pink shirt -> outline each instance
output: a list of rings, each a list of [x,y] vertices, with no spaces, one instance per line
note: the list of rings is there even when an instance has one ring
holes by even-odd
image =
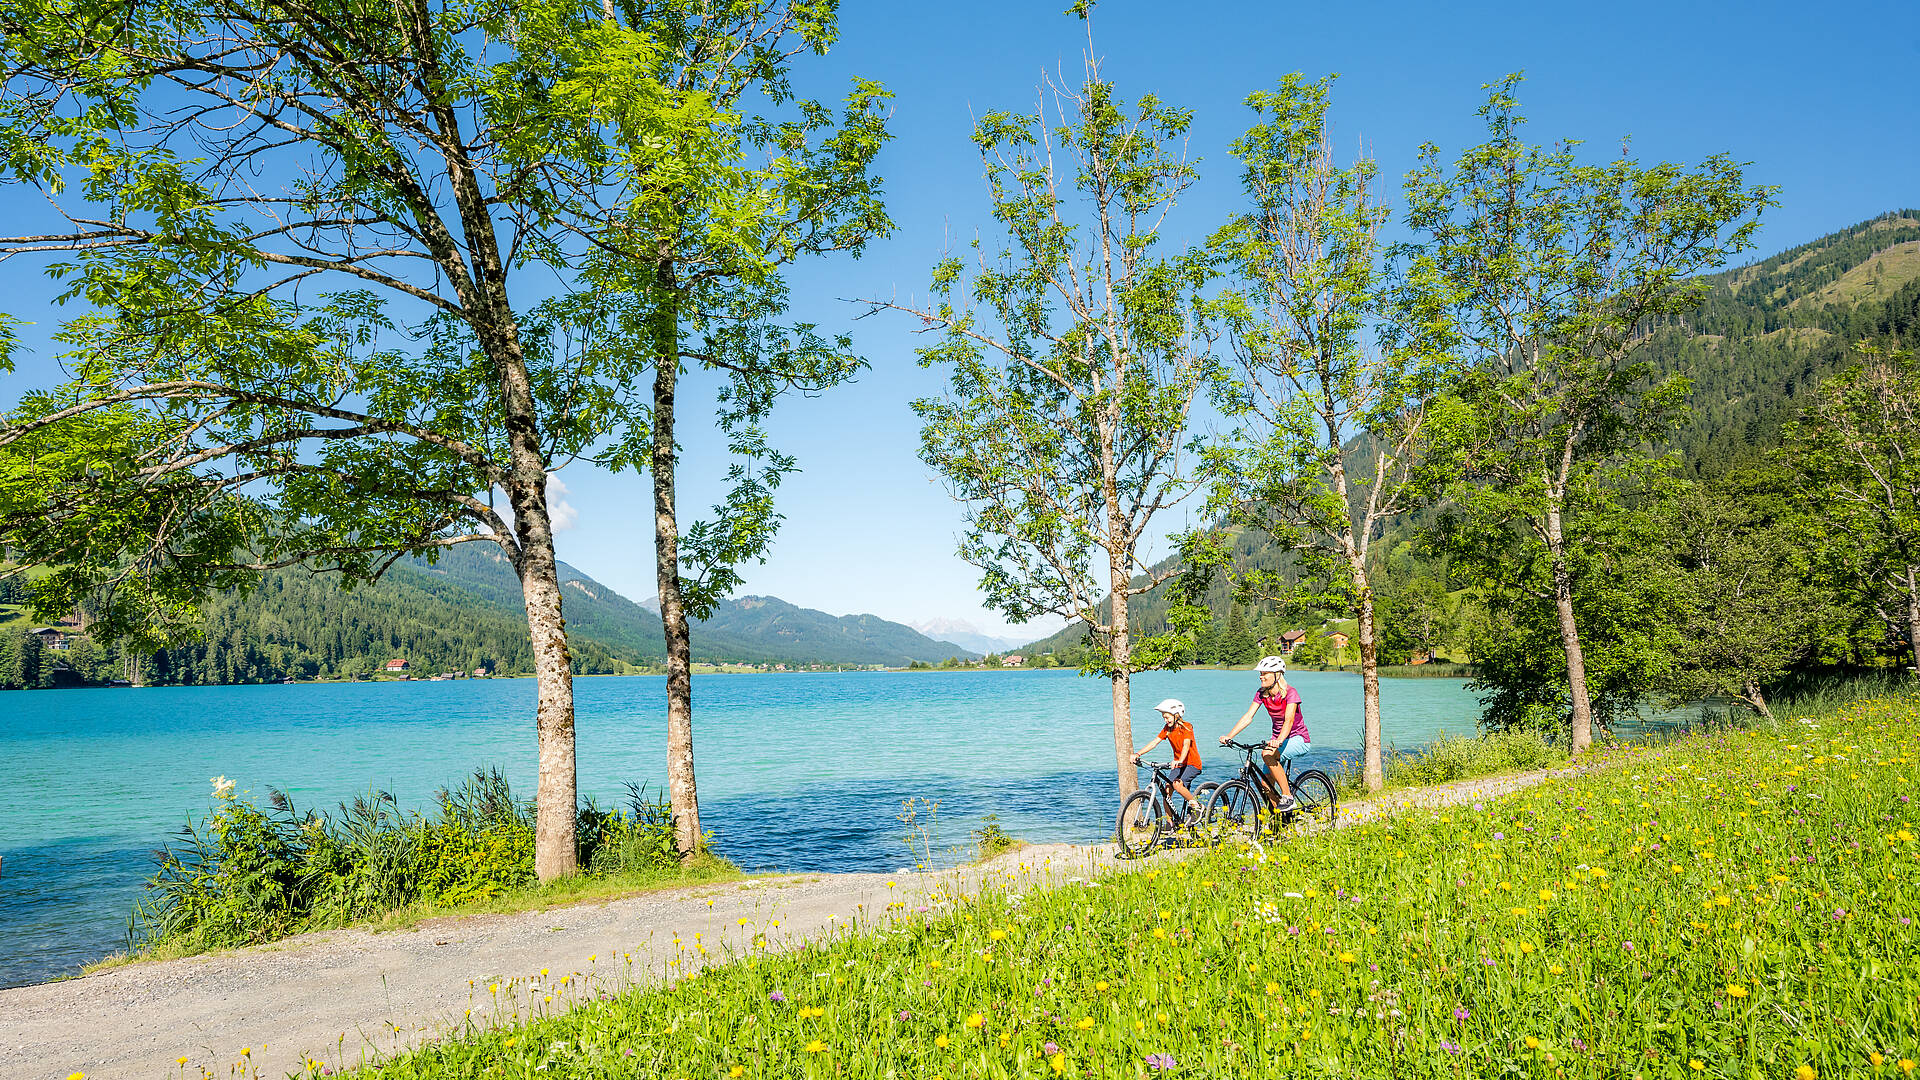
[[[1296,687],[1289,685],[1284,695],[1270,698],[1257,691],[1253,700],[1268,709],[1272,720],[1274,737],[1279,737],[1285,722],[1287,704],[1293,704],[1295,708],[1292,728],[1288,733],[1289,737],[1298,736],[1306,743],[1312,743],[1305,722],[1299,693]]]

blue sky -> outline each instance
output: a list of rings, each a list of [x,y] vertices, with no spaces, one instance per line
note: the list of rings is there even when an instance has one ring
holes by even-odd
[[[1499,4],[1172,4],[1106,0],[1095,12],[1096,49],[1125,97],[1151,92],[1197,113],[1190,146],[1204,177],[1169,230],[1173,242],[1195,242],[1231,213],[1238,185],[1226,145],[1249,121],[1242,99],[1292,71],[1341,74],[1333,95],[1337,149],[1376,156],[1390,196],[1423,140],[1454,152],[1477,139],[1481,84],[1524,69],[1521,96],[1535,141],[1574,137],[1609,156],[1628,135],[1639,158],[1693,160],[1722,151],[1751,164],[1752,179],[1781,186],[1781,206],[1767,214],[1758,255],[1777,251],[1888,209],[1919,205],[1920,4]],[[842,42],[824,58],[803,60],[799,81],[809,94],[837,97],[853,74],[881,81],[896,94],[892,142],[879,161],[897,231],[862,258],[803,265],[792,276],[796,316],[833,328],[850,326],[873,367],[853,385],[783,405],[772,434],[803,468],[780,492],[786,522],[767,565],[749,569],[746,589],[837,614],[869,612],[891,619],[963,618],[996,633],[1003,620],[979,607],[975,571],[952,555],[963,514],[915,456],[917,424],[907,402],[941,390],[941,375],[915,365],[910,323],[881,315],[854,324],[851,298],[924,295],[927,275],[949,235],[963,240],[988,223],[978,159],[967,140],[973,114],[995,108],[1031,109],[1042,70],[1080,71],[1085,26],[1059,13],[1067,2],[911,4],[848,0],[841,7]],[[645,478],[570,469],[561,475],[577,520],[560,538],[562,558],[637,600],[652,595],[651,515]],[[687,453],[683,491],[689,512],[714,502],[725,466],[700,408],[683,398]],[[22,335],[32,346],[53,320],[31,266],[0,263],[0,309],[41,324]],[[10,382],[43,383],[53,376],[43,347]]]

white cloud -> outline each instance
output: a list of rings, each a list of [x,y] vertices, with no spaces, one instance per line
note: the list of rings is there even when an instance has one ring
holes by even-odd
[[[571,529],[578,522],[578,512],[576,507],[567,500],[569,492],[562,480],[554,473],[547,476],[546,490],[549,514],[553,530],[557,532]]]

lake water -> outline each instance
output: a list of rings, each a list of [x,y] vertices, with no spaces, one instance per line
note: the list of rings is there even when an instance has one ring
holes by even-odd
[[[263,802],[270,787],[288,792],[297,808],[328,808],[370,788],[393,792],[403,807],[426,807],[436,789],[482,766],[500,766],[521,795],[532,795],[535,764],[532,680],[6,692],[0,698],[0,988],[66,974],[124,945],[127,919],[159,845],[210,806],[210,777],[224,775]],[[1108,683],[1066,671],[695,676],[695,769],[714,848],[749,870],[890,870],[911,863],[897,816],[908,797],[938,799],[936,848],[961,845],[989,812],[1014,836],[1036,841],[1096,841],[1110,833],[1115,807]],[[664,777],[665,689],[663,677],[581,678],[575,685],[580,793],[612,804],[630,779],[659,790]],[[1207,750],[1249,704],[1258,677],[1246,672],[1143,673],[1134,680],[1136,746],[1158,729],[1151,706],[1167,695],[1186,700],[1211,774],[1230,772],[1238,756]],[[1405,749],[1473,729],[1478,704],[1459,679],[1389,679],[1382,686],[1385,739]],[[1360,743],[1360,680],[1354,674],[1302,672],[1294,675],[1322,764]]]

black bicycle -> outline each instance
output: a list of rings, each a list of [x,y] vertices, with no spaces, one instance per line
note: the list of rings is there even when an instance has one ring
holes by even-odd
[[[1123,801],[1117,821],[1118,856],[1136,859],[1149,853],[1164,839],[1175,839],[1203,817],[1199,809],[1207,805],[1219,785],[1210,782],[1191,788],[1195,796],[1184,812],[1176,812],[1172,803],[1176,796],[1169,773],[1173,763],[1139,762],[1141,766],[1153,770],[1149,786],[1136,791]]]
[[[1331,826],[1337,817],[1337,795],[1332,779],[1320,769],[1305,769],[1296,774],[1289,767],[1287,777],[1296,804],[1284,813],[1274,809],[1281,800],[1280,792],[1263,765],[1255,765],[1255,755],[1265,748],[1263,744],[1226,743],[1244,752],[1244,763],[1238,777],[1220,784],[1213,792],[1201,816],[1202,829],[1217,843],[1227,839],[1254,839],[1271,830],[1276,816],[1280,827],[1298,824]]]

